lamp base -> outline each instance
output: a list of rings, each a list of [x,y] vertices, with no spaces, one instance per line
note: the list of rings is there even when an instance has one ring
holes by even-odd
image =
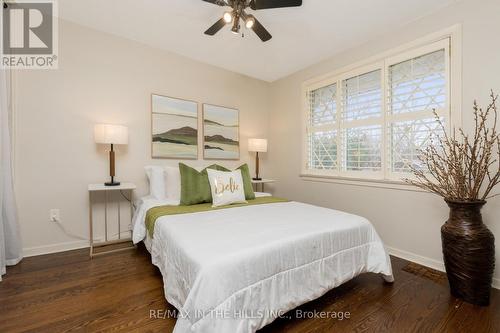
[[[116,182],[114,177],[114,152],[111,156],[110,154],[111,160],[111,164],[110,162],[111,167],[110,172],[111,176],[109,177],[111,178],[109,182],[104,182],[105,186],[119,186],[120,184],[120,182]]]
[[[257,181],[259,181],[263,179],[259,177],[255,177],[251,179]]]

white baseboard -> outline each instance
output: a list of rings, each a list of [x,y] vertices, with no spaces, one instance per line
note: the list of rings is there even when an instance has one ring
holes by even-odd
[[[398,249],[391,247],[386,247],[389,254],[394,256],[400,258],[431,268],[445,273],[445,267],[443,262],[441,261],[422,256],[406,251]],[[500,289],[500,278],[493,278],[492,287],[496,289]]]
[[[60,243],[28,248],[23,248],[23,257],[29,257],[34,256],[54,253],[61,252],[78,249],[89,247],[89,240],[79,240],[75,241]],[[104,242],[104,237],[100,236],[93,239],[95,243]],[[127,230],[122,233],[122,238],[130,237],[130,234]]]
[[[441,261],[422,256],[409,252],[391,247],[386,247],[390,255],[391,255],[428,267],[442,272],[446,272],[445,271],[444,263]]]
[[[55,244],[26,248],[23,249],[23,257],[28,257],[46,254],[61,252],[89,247],[89,240],[78,240],[80,241],[75,241]]]

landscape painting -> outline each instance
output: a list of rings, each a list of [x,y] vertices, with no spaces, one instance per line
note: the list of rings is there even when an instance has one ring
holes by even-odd
[[[152,94],[152,158],[159,158],[186,159],[197,159],[198,155],[198,104],[195,102]]]
[[[207,104],[203,104],[203,111],[204,159],[239,159],[239,110]]]

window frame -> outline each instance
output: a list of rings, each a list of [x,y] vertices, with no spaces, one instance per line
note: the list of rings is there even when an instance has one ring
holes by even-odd
[[[432,111],[394,115],[390,114],[388,108],[390,87],[389,76],[390,66],[443,49],[445,50],[445,70],[447,79],[446,86],[446,104],[444,109],[437,110],[439,115],[446,117],[446,129],[449,134],[450,128],[461,126],[461,26],[457,25],[440,32],[436,33],[362,61],[325,75],[319,78],[306,81],[302,86],[302,121],[302,136],[301,177],[306,180],[325,181],[339,180],[343,183],[353,181],[367,185],[379,183],[386,183],[390,186],[404,184],[401,177],[412,178],[410,173],[391,172],[391,159],[390,132],[388,128],[391,123],[391,119],[398,121],[422,119],[426,118]],[[308,135],[314,127],[310,123],[309,92],[332,84],[337,84],[336,105],[337,103],[336,121],[333,127],[337,132],[337,136],[341,138],[337,139],[337,170],[308,169],[309,147]],[[350,121],[348,123],[341,121],[342,111],[341,107],[343,90],[342,81],[368,72],[381,70],[381,117]],[[381,143],[381,171],[341,171],[343,148],[342,129],[357,127],[364,125],[381,125],[382,132]],[[319,125],[327,127],[332,128],[332,125]],[[456,91],[456,95],[451,93]]]

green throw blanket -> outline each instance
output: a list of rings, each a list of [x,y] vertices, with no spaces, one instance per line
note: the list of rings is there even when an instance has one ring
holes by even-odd
[[[185,206],[181,205],[177,206],[167,205],[155,207],[148,210],[146,216],[146,227],[151,238],[153,237],[154,229],[157,219],[163,216],[193,213],[232,208],[239,207],[274,203],[287,202],[290,200],[269,196],[267,197],[259,197],[252,200],[248,200],[248,203],[235,204],[221,207],[212,207],[212,203],[207,203]]]

